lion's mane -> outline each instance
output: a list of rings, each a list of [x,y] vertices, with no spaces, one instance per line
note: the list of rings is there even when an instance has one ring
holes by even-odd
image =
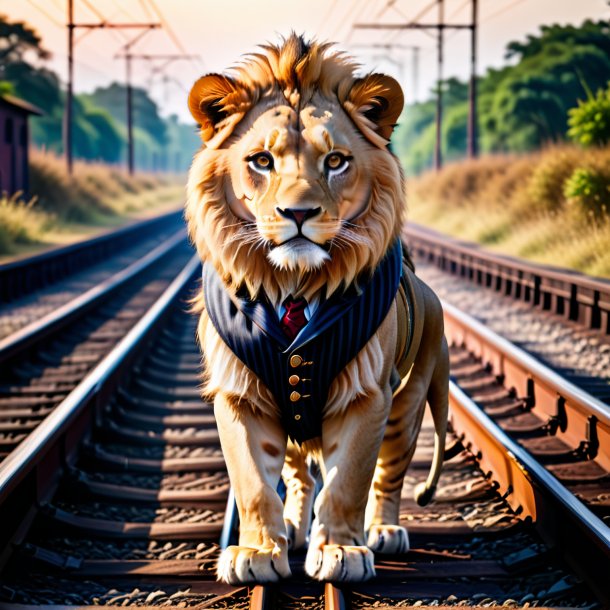
[[[404,182],[399,162],[384,144],[369,147],[372,174],[368,207],[351,223],[346,223],[330,246],[331,260],[315,271],[301,273],[295,282],[294,272],[276,268],[267,259],[264,243],[245,239],[247,222],[234,215],[225,198],[226,181],[230,179],[225,148],[203,148],[196,156],[189,174],[186,213],[190,236],[202,260],[211,262],[230,290],[234,291],[245,285],[252,297],[265,293],[274,304],[291,294],[312,294],[325,287],[327,296],[348,286],[375,268],[392,242],[399,236],[405,208]],[[247,56],[231,70],[231,76],[239,85],[239,94],[224,100],[223,111],[244,114],[261,100],[282,96],[290,105],[303,107],[315,92],[333,100],[350,113],[350,102],[362,81],[356,74],[358,66],[341,52],[332,51],[329,45],[316,42],[306,43],[303,38],[293,34],[277,46],[263,45],[259,52]]]

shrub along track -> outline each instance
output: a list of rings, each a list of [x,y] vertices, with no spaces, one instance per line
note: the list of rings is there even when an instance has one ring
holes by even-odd
[[[452,419],[454,431],[436,499],[423,510],[411,500],[413,484],[425,477],[432,451],[432,426],[426,421],[403,494],[401,521],[409,529],[412,551],[405,557],[377,557],[377,580],[346,587],[314,584],[302,575],[302,556],[293,557],[293,579],[274,587],[230,588],[214,582],[213,568],[220,546],[230,542],[235,517],[210,406],[200,401],[197,388],[199,356],[194,341],[194,320],[184,312],[186,298],[199,267],[193,260],[135,326],[0,467],[0,515],[4,570],[0,578],[0,607],[17,610],[25,605],[194,606],[201,608],[371,608],[437,604],[573,607],[595,605],[594,591],[603,597],[608,560],[604,531],[588,514],[605,515],[588,494],[588,509],[569,493],[564,502],[519,445],[508,439],[468,399],[467,392],[489,413],[511,407],[531,417],[543,405],[541,385],[533,385],[537,403],[532,405],[530,380],[524,390],[505,373],[511,368],[505,358],[501,375],[494,372],[489,346],[483,352],[474,333],[447,319],[452,349]],[[591,559],[584,566],[591,582],[587,585],[568,568],[560,554],[577,563],[583,555]],[[599,446],[594,456],[592,443],[577,455],[588,464],[604,453],[607,442],[598,434]],[[577,409],[561,394],[568,429],[579,422]],[[562,436],[562,422],[543,428]],[[575,541],[582,555],[572,555]]]

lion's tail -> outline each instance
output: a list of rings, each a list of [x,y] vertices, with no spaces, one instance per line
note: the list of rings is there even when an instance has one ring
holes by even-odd
[[[432,499],[438,482],[443,464],[448,413],[448,383],[447,385],[449,362],[447,341],[443,336],[441,351],[432,378],[427,398],[432,414],[435,430],[433,459],[431,468],[426,481],[418,484],[413,492],[417,505],[424,506]]]

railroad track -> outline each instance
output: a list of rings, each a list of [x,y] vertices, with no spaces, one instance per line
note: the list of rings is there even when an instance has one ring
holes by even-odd
[[[423,510],[412,501],[412,487],[426,475],[432,450],[432,425],[426,421],[404,489],[400,518],[411,534],[411,552],[405,557],[377,557],[377,580],[348,587],[310,582],[302,573],[303,556],[292,558],[293,578],[276,586],[230,587],[214,582],[214,565],[220,549],[235,536],[236,517],[210,406],[198,398],[197,379],[200,358],[194,340],[194,319],[184,311],[200,267],[191,259],[177,277],[168,272],[168,281],[106,353],[101,355],[88,371],[0,465],[0,609],[23,610],[32,605],[57,607],[98,605],[156,607],[162,605],[205,608],[379,608],[403,605],[488,605],[566,607],[595,607],[596,597],[607,602],[608,546],[606,538],[606,506],[595,488],[607,475],[574,486],[564,477],[564,501],[547,479],[559,455],[573,455],[570,466],[606,469],[608,441],[600,413],[581,430],[580,408],[561,384],[561,392],[533,378],[531,361],[523,378],[511,354],[499,356],[481,338],[478,327],[447,306],[447,332],[452,345],[452,435],[436,500]],[[566,443],[554,463],[530,461],[548,451],[527,445],[536,437]],[[546,395],[554,394],[559,410],[548,414]]]
[[[0,300],[3,315],[7,314],[6,304],[13,303],[33,293],[39,296],[44,288],[59,284],[63,280],[85,270],[87,275],[80,280],[93,286],[100,277],[93,274],[96,265],[103,262],[100,271],[111,271],[113,259],[119,254],[132,262],[141,255],[140,251],[131,252],[134,246],[144,245],[144,253],[151,248],[151,244],[175,232],[183,226],[182,209],[157,216],[147,220],[133,223],[125,227],[108,232],[99,236],[62,247],[54,248],[48,251],[0,265]],[[125,265],[125,259],[118,260],[119,268]]]
[[[485,251],[476,245],[445,236],[425,227],[410,223],[405,228],[403,234],[413,253],[419,261],[433,264],[445,272],[530,305],[543,311],[554,314],[581,327],[598,331],[599,335],[610,335],[610,281],[581,274],[570,270],[530,263],[521,259]]]
[[[95,364],[101,360],[149,307],[174,277],[176,271],[191,255],[183,228],[168,235],[166,229],[153,237],[144,238],[142,242],[120,255],[102,270],[95,268],[87,279],[69,280],[73,290],[67,290],[63,280],[60,288],[49,288],[66,301],[52,308],[53,303],[48,303],[38,311],[38,317],[22,325],[12,322],[13,318],[24,320],[24,310],[31,310],[30,304],[14,303],[14,307],[6,306],[2,318],[7,325],[18,326],[17,330],[0,339],[0,461],[8,456],[77,386]],[[80,285],[85,290],[77,295],[75,288]]]

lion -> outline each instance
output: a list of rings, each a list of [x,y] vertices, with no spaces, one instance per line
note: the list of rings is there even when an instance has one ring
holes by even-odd
[[[292,34],[277,45],[268,44],[246,57],[228,73],[203,75],[193,86],[187,102],[204,142],[189,171],[186,212],[189,234],[203,263],[203,282],[197,333],[204,360],[203,393],[212,400],[220,439],[240,518],[239,543],[223,550],[216,569],[219,580],[232,584],[275,581],[290,576],[288,549],[306,548],[305,571],[320,581],[362,581],[374,576],[374,553],[403,553],[409,550],[408,533],[398,520],[404,474],[413,455],[426,403],[431,407],[435,429],[434,459],[427,480],[415,489],[418,502],[425,505],[435,490],[443,459],[448,407],[448,353],[440,304],[433,291],[417,278],[399,235],[405,219],[404,179],[400,164],[389,148],[389,140],[404,105],[401,87],[391,76],[375,73],[357,76],[358,64],[329,44]],[[309,462],[317,459],[324,482],[317,496]],[[278,493],[280,477],[286,484],[285,502]]]

